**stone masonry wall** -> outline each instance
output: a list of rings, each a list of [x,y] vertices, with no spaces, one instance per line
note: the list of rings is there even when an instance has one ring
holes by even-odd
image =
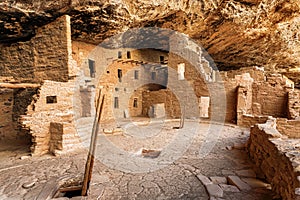
[[[74,81],[70,81],[66,83],[62,82],[45,81],[43,85],[40,89],[38,100],[34,104],[34,109],[32,106],[28,107],[27,115],[23,116],[22,121],[24,126],[30,129],[30,133],[32,136],[32,140],[33,144],[31,150],[33,155],[41,155],[49,152],[51,153],[58,154],[62,151],[66,152],[75,146],[79,145],[80,141],[75,128],[73,120],[74,120],[74,111],[73,109],[74,105],[73,101],[75,89],[74,86]],[[61,141],[57,138],[63,139]]]
[[[289,120],[285,118],[277,118],[277,130],[281,133],[288,136],[290,138],[300,138],[300,121],[298,120]]]
[[[13,90],[11,89],[1,89],[0,92],[0,123],[1,121],[0,128],[0,141],[6,139],[4,140],[11,139],[16,139],[17,134],[16,133],[15,128],[16,130],[16,123],[14,122],[12,117],[13,113],[13,100],[14,102]]]
[[[288,113],[291,119],[291,115],[295,120],[298,110],[297,103],[299,100],[299,96],[293,87],[293,83],[285,77],[279,74],[271,74],[265,77],[265,81],[253,81],[252,87],[244,88],[239,87],[238,98],[238,106],[242,101],[246,106],[246,104],[251,105],[248,109],[244,109],[243,108],[244,112],[238,112],[238,125],[241,126],[249,127],[257,123],[264,123],[267,116],[280,117],[288,117]],[[245,97],[249,96],[253,97],[248,99]]]
[[[33,82],[37,81],[43,83],[39,89],[37,97],[31,101],[30,105],[26,106],[22,105],[21,110],[26,111],[19,119],[23,126],[23,129],[28,130],[32,138],[32,144],[31,149],[32,155],[41,155],[47,153],[59,154],[80,147],[80,141],[75,128],[74,120],[76,112],[76,107],[78,103],[74,101],[80,99],[79,86],[75,78],[78,73],[76,62],[72,58],[71,30],[70,27],[70,17],[64,15],[56,21],[39,29],[37,34],[31,41],[35,52],[34,57],[34,79],[30,80]]]
[[[34,109],[34,104],[38,97],[38,92],[39,88],[28,88],[24,89],[20,88],[18,89],[14,89],[13,116],[12,114],[13,120],[13,121],[16,125],[16,128],[14,133],[17,134],[17,139],[25,141],[31,141],[30,133],[30,129],[24,129],[22,126],[20,119],[23,115],[26,115],[28,107]]]
[[[288,118],[290,119],[294,119],[299,118],[300,114],[300,90],[296,89],[294,90],[289,92],[288,95]]]
[[[117,60],[107,67],[106,72],[100,78],[97,87],[99,90],[101,87],[102,93],[106,95],[105,99],[104,107],[105,111],[102,118],[104,122],[106,120],[111,120],[115,118],[124,118],[126,111],[132,115],[130,116],[138,116],[142,115],[142,93],[137,91],[144,87],[146,91],[156,87],[164,88],[166,86],[167,78],[167,72],[164,67],[159,64],[151,63],[144,63],[143,61],[139,61],[127,59],[124,60]],[[135,97],[138,101],[138,107],[136,108],[133,107],[133,101]],[[119,70],[122,70],[122,76],[120,79],[118,76]],[[152,78],[152,72],[155,73],[155,77]],[[137,77],[134,76],[137,71]]]
[[[237,111],[238,85],[245,85],[248,79],[252,79],[252,81],[263,81],[265,78],[264,73],[261,69],[255,68],[243,68],[236,71],[220,72],[214,80],[216,82],[205,81],[205,77],[202,76],[195,66],[190,63],[179,56],[174,54],[170,53],[169,62],[169,66],[173,71],[177,71],[177,65],[180,63],[185,63],[185,79],[193,89],[194,93],[198,99],[202,96],[209,96],[216,99],[218,101],[221,96],[220,97],[220,93],[224,93],[226,99],[221,99],[219,100],[226,101],[226,105],[223,107],[216,103],[214,108],[216,113],[221,113],[225,111],[225,121],[231,123],[237,123]],[[183,92],[186,92],[186,87],[182,86],[177,88]],[[249,78],[246,79],[242,77],[245,73],[250,74]],[[251,103],[246,102],[248,111],[251,107]],[[251,93],[250,93],[248,99],[252,101]],[[252,89],[252,83],[250,86],[246,88]],[[209,115],[211,117],[211,109]],[[175,83],[172,85],[176,85]],[[170,83],[170,77],[169,80]]]
[[[299,181],[300,173],[300,155],[297,149],[299,145],[299,139],[291,139],[283,135],[277,131],[276,126],[276,121],[273,117],[273,119],[269,120],[264,124],[258,124],[251,128],[251,132],[247,148],[250,156],[254,161],[257,166],[262,170],[267,180],[271,183],[272,189],[275,193],[279,195],[283,200],[300,200],[300,185]]]
[[[166,115],[167,118],[179,118],[181,115],[181,109],[180,104],[178,100],[174,94],[168,89],[161,89],[163,90],[155,91],[144,91],[143,94],[143,115],[148,115],[148,112],[151,105],[157,104],[164,103]]]
[[[37,93],[37,88],[29,88],[25,89],[0,89],[0,117],[1,115],[0,123],[1,121],[0,128],[0,140],[11,141],[19,141],[25,143],[29,143],[31,142],[29,133],[29,129],[23,129],[20,123],[20,116],[26,114],[27,108],[31,104],[35,97]]]
[[[69,45],[67,41],[70,36],[70,16],[63,16],[55,21],[43,27],[38,28],[35,36],[29,41],[10,44],[0,44],[0,76],[9,77],[13,77],[16,82],[42,82],[43,80],[64,81],[68,80],[69,71],[68,67],[69,57]]]
[[[287,117],[288,94],[288,92],[290,89],[287,84],[286,80],[282,75],[278,74],[273,74],[275,75],[271,75],[267,76],[267,81],[265,82],[254,82],[253,87],[253,105],[255,104],[254,108],[259,106],[259,109],[253,110],[253,115],[269,115],[275,117]]]
[[[256,116],[245,114],[243,115],[242,115],[238,121],[238,125],[242,127],[250,127],[256,124],[266,123],[265,122],[267,121],[268,117],[269,116]]]

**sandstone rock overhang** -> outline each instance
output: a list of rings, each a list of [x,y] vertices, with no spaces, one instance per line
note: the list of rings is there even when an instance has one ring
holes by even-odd
[[[298,0],[283,1],[277,0],[233,0],[227,1],[219,0],[201,1],[203,0],[189,1],[183,0],[179,1],[169,0],[164,1],[128,0],[116,0],[104,1],[88,0],[82,1],[76,0],[48,1],[44,0],[34,1],[23,0],[13,1],[6,1],[0,3],[0,42],[14,42],[20,40],[27,40],[35,35],[36,28],[51,22],[61,15],[67,14],[71,15],[72,39],[96,44],[116,34],[135,27],[146,27],[153,26],[172,29],[187,34],[201,44],[213,58],[221,70],[227,70],[250,66],[263,66],[267,70],[285,73],[296,82],[298,82],[297,74],[300,63],[300,25],[300,4]],[[292,75],[290,69],[294,69]]]

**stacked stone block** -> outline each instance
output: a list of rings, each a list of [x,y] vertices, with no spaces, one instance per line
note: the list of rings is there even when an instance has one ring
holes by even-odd
[[[277,194],[284,200],[289,200],[300,199],[299,189],[300,185],[299,181],[300,173],[300,155],[297,149],[299,145],[299,139],[291,139],[286,136],[279,133],[276,127],[276,121],[276,119],[268,120],[265,124],[258,124],[251,128],[251,133],[247,148],[250,156],[258,167],[263,171],[266,178],[271,184],[273,191]]]

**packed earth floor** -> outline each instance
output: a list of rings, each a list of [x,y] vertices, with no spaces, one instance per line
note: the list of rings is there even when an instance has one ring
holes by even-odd
[[[249,159],[244,147],[249,135],[249,129],[243,129],[237,126],[229,124],[210,124],[206,122],[198,122],[191,120],[187,120],[182,129],[173,128],[179,126],[179,121],[155,122],[150,124],[146,121],[137,120],[132,124],[125,121],[119,124],[118,132],[108,128],[102,129],[98,136],[96,158],[89,190],[87,197],[69,197],[63,195],[55,199],[142,199],[201,199],[256,200],[271,199],[276,197],[271,191],[271,186],[264,181],[261,173]],[[58,156],[46,155],[39,157],[28,156],[28,146],[5,143],[0,145],[0,200],[14,200],[23,199],[28,200],[39,199],[52,181],[72,179],[82,180],[87,156],[88,148],[82,148],[67,154]],[[79,134],[91,126],[84,122],[78,128]]]

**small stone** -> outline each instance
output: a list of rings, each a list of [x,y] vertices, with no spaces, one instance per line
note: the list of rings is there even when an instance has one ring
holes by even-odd
[[[77,197],[72,197],[71,200],[86,200],[88,198],[81,196],[75,196]]]
[[[215,197],[210,197],[209,200],[225,200],[223,198]]]
[[[300,172],[300,165],[294,168],[294,172]]]
[[[216,177],[210,177],[211,181],[215,184],[226,184],[227,182],[227,181],[226,177],[220,177],[214,176]]]
[[[236,174],[232,171],[228,170],[223,170],[221,171],[224,176],[233,175],[234,175]]]
[[[210,184],[206,186],[207,191],[211,197],[223,197],[223,190],[220,188],[221,187],[215,184]]]
[[[244,150],[246,145],[241,143],[234,143],[233,148],[239,150]]]
[[[209,184],[213,184],[211,180],[209,180],[209,178],[201,174],[198,174],[197,177],[201,182],[204,186],[211,185]]]
[[[210,197],[209,200],[225,200],[223,198],[215,197]]]
[[[156,150],[152,150],[142,149],[142,155],[143,157],[152,158],[156,158],[160,155],[161,151]]]
[[[180,164],[181,168],[182,167],[186,170],[191,171],[189,172],[194,172],[195,171],[196,173],[196,168],[193,167],[193,166],[186,164]]]
[[[223,191],[228,192],[240,192],[240,191],[236,186],[232,185],[223,184],[219,184],[219,185]]]
[[[35,184],[37,180],[33,180],[33,181],[26,182],[21,186],[25,189],[28,189],[33,187]]]
[[[227,151],[228,150],[232,150],[233,149],[232,146],[226,146]]]
[[[232,185],[234,185],[241,190],[251,190],[251,188],[248,184],[244,182],[237,176],[228,176],[228,183]]]
[[[236,171],[236,174],[239,176],[243,177],[256,178],[256,174],[253,170],[249,169],[247,170],[242,170]]]
[[[113,134],[113,129],[103,129],[103,132],[106,134]]]
[[[242,178],[241,180],[248,184],[249,185],[254,188],[267,188],[270,184],[264,182],[258,179],[252,178]]]
[[[29,155],[25,156],[21,156],[20,159],[22,160],[30,158],[32,156],[27,156]]]

